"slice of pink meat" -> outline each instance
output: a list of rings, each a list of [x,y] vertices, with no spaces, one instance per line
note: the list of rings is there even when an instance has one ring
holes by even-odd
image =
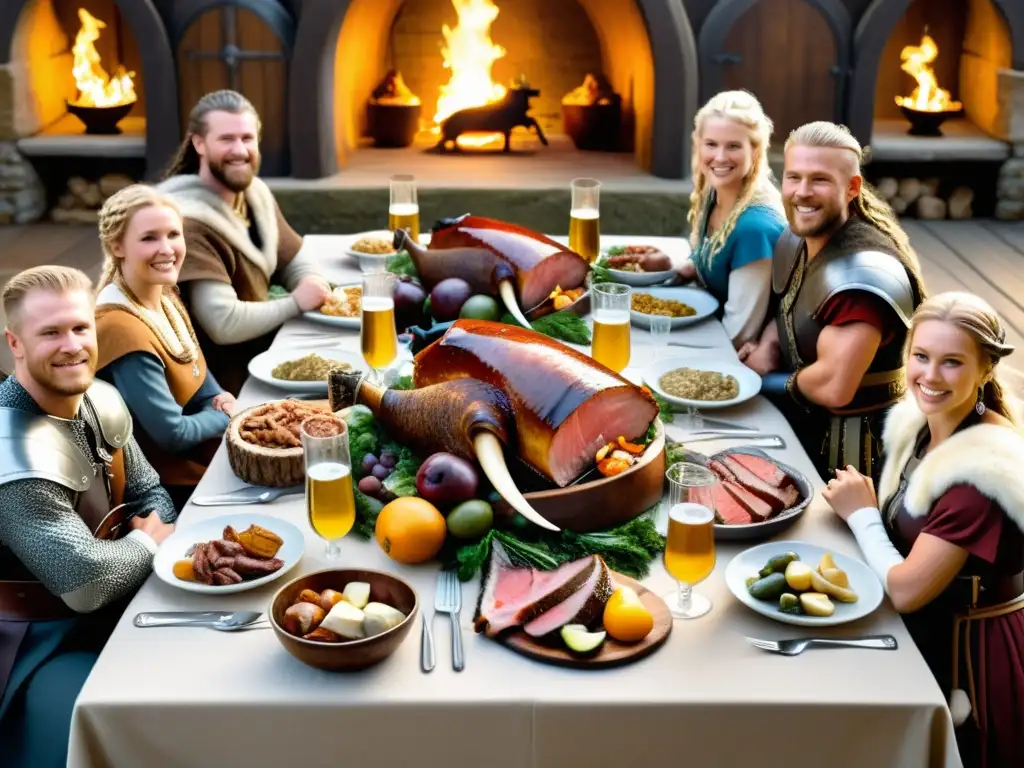
[[[507,629],[527,623],[564,600],[585,584],[598,564],[595,558],[590,557],[564,564],[555,570],[547,572],[526,568],[514,568],[492,556],[492,560],[481,595],[475,620],[475,629],[492,637]]]
[[[582,624],[589,627],[601,616],[612,591],[610,572],[602,558],[595,556],[599,564],[591,573],[585,584],[573,593],[569,597],[543,613],[539,617],[523,626],[526,633],[534,637],[541,637],[551,632],[556,631],[566,624]]]

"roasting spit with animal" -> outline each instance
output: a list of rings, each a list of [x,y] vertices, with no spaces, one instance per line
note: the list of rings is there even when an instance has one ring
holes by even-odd
[[[510,137],[513,128],[520,126],[535,129],[540,140],[547,147],[548,142],[536,120],[527,114],[530,108],[529,99],[540,96],[540,90],[526,86],[508,89],[502,100],[482,106],[468,108],[456,111],[443,121],[441,125],[442,136],[436,148],[443,152],[451,145],[451,149],[459,149],[457,139],[465,132],[504,133],[503,152],[511,152]]]

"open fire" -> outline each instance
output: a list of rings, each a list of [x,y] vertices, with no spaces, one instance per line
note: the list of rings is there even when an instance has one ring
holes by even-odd
[[[913,110],[924,112],[954,112],[962,109],[962,103],[952,100],[949,91],[939,87],[935,73],[930,65],[938,58],[939,47],[926,31],[919,46],[905,46],[902,50],[900,56],[902,62],[901,69],[911,75],[918,84],[909,97],[903,96],[895,96],[896,105]]]
[[[494,62],[506,55],[506,50],[493,42],[490,36],[490,28],[500,10],[491,0],[451,0],[459,18],[454,29],[445,24],[442,29],[446,44],[442,48],[444,67],[451,73],[447,84],[441,85],[432,131],[436,135],[440,135],[442,121],[459,110],[500,102],[507,93],[506,88],[491,79],[491,70]],[[476,147],[489,146],[502,138],[501,134],[487,133],[460,136],[457,143],[463,147]]]
[[[104,69],[94,43],[100,36],[100,30],[106,27],[105,23],[95,18],[84,9],[80,8],[77,12],[82,25],[77,34],[72,50],[74,58],[72,70],[79,96],[71,105],[79,107],[111,107],[134,103],[137,99],[132,78],[135,73],[127,73],[120,65],[112,78]]]

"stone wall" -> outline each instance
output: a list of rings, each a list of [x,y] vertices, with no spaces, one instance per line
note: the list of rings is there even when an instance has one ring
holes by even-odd
[[[1005,220],[1024,220],[1024,71],[1008,70],[1001,70],[998,75],[998,100],[999,112],[1002,116],[1000,126],[1006,138],[1014,144],[1014,156],[1005,162],[1001,170],[998,185],[998,199],[996,213],[997,218]]]

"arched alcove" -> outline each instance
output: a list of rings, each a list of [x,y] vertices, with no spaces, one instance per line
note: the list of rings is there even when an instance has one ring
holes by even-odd
[[[325,177],[342,169],[359,143],[361,131],[360,116],[367,97],[385,72],[390,31],[403,0],[306,0],[300,17],[291,74],[292,94],[309,94],[309,98],[291,100],[291,120],[293,175],[305,178]],[[678,0],[551,0],[555,3],[578,3],[586,14],[598,39],[603,66],[618,94],[631,99],[634,121],[635,161],[652,175],[680,180],[688,175],[689,133],[697,97],[697,46],[684,11]],[[425,101],[425,112],[433,107],[434,99]],[[553,62],[557,62],[557,51],[551,52]]]

